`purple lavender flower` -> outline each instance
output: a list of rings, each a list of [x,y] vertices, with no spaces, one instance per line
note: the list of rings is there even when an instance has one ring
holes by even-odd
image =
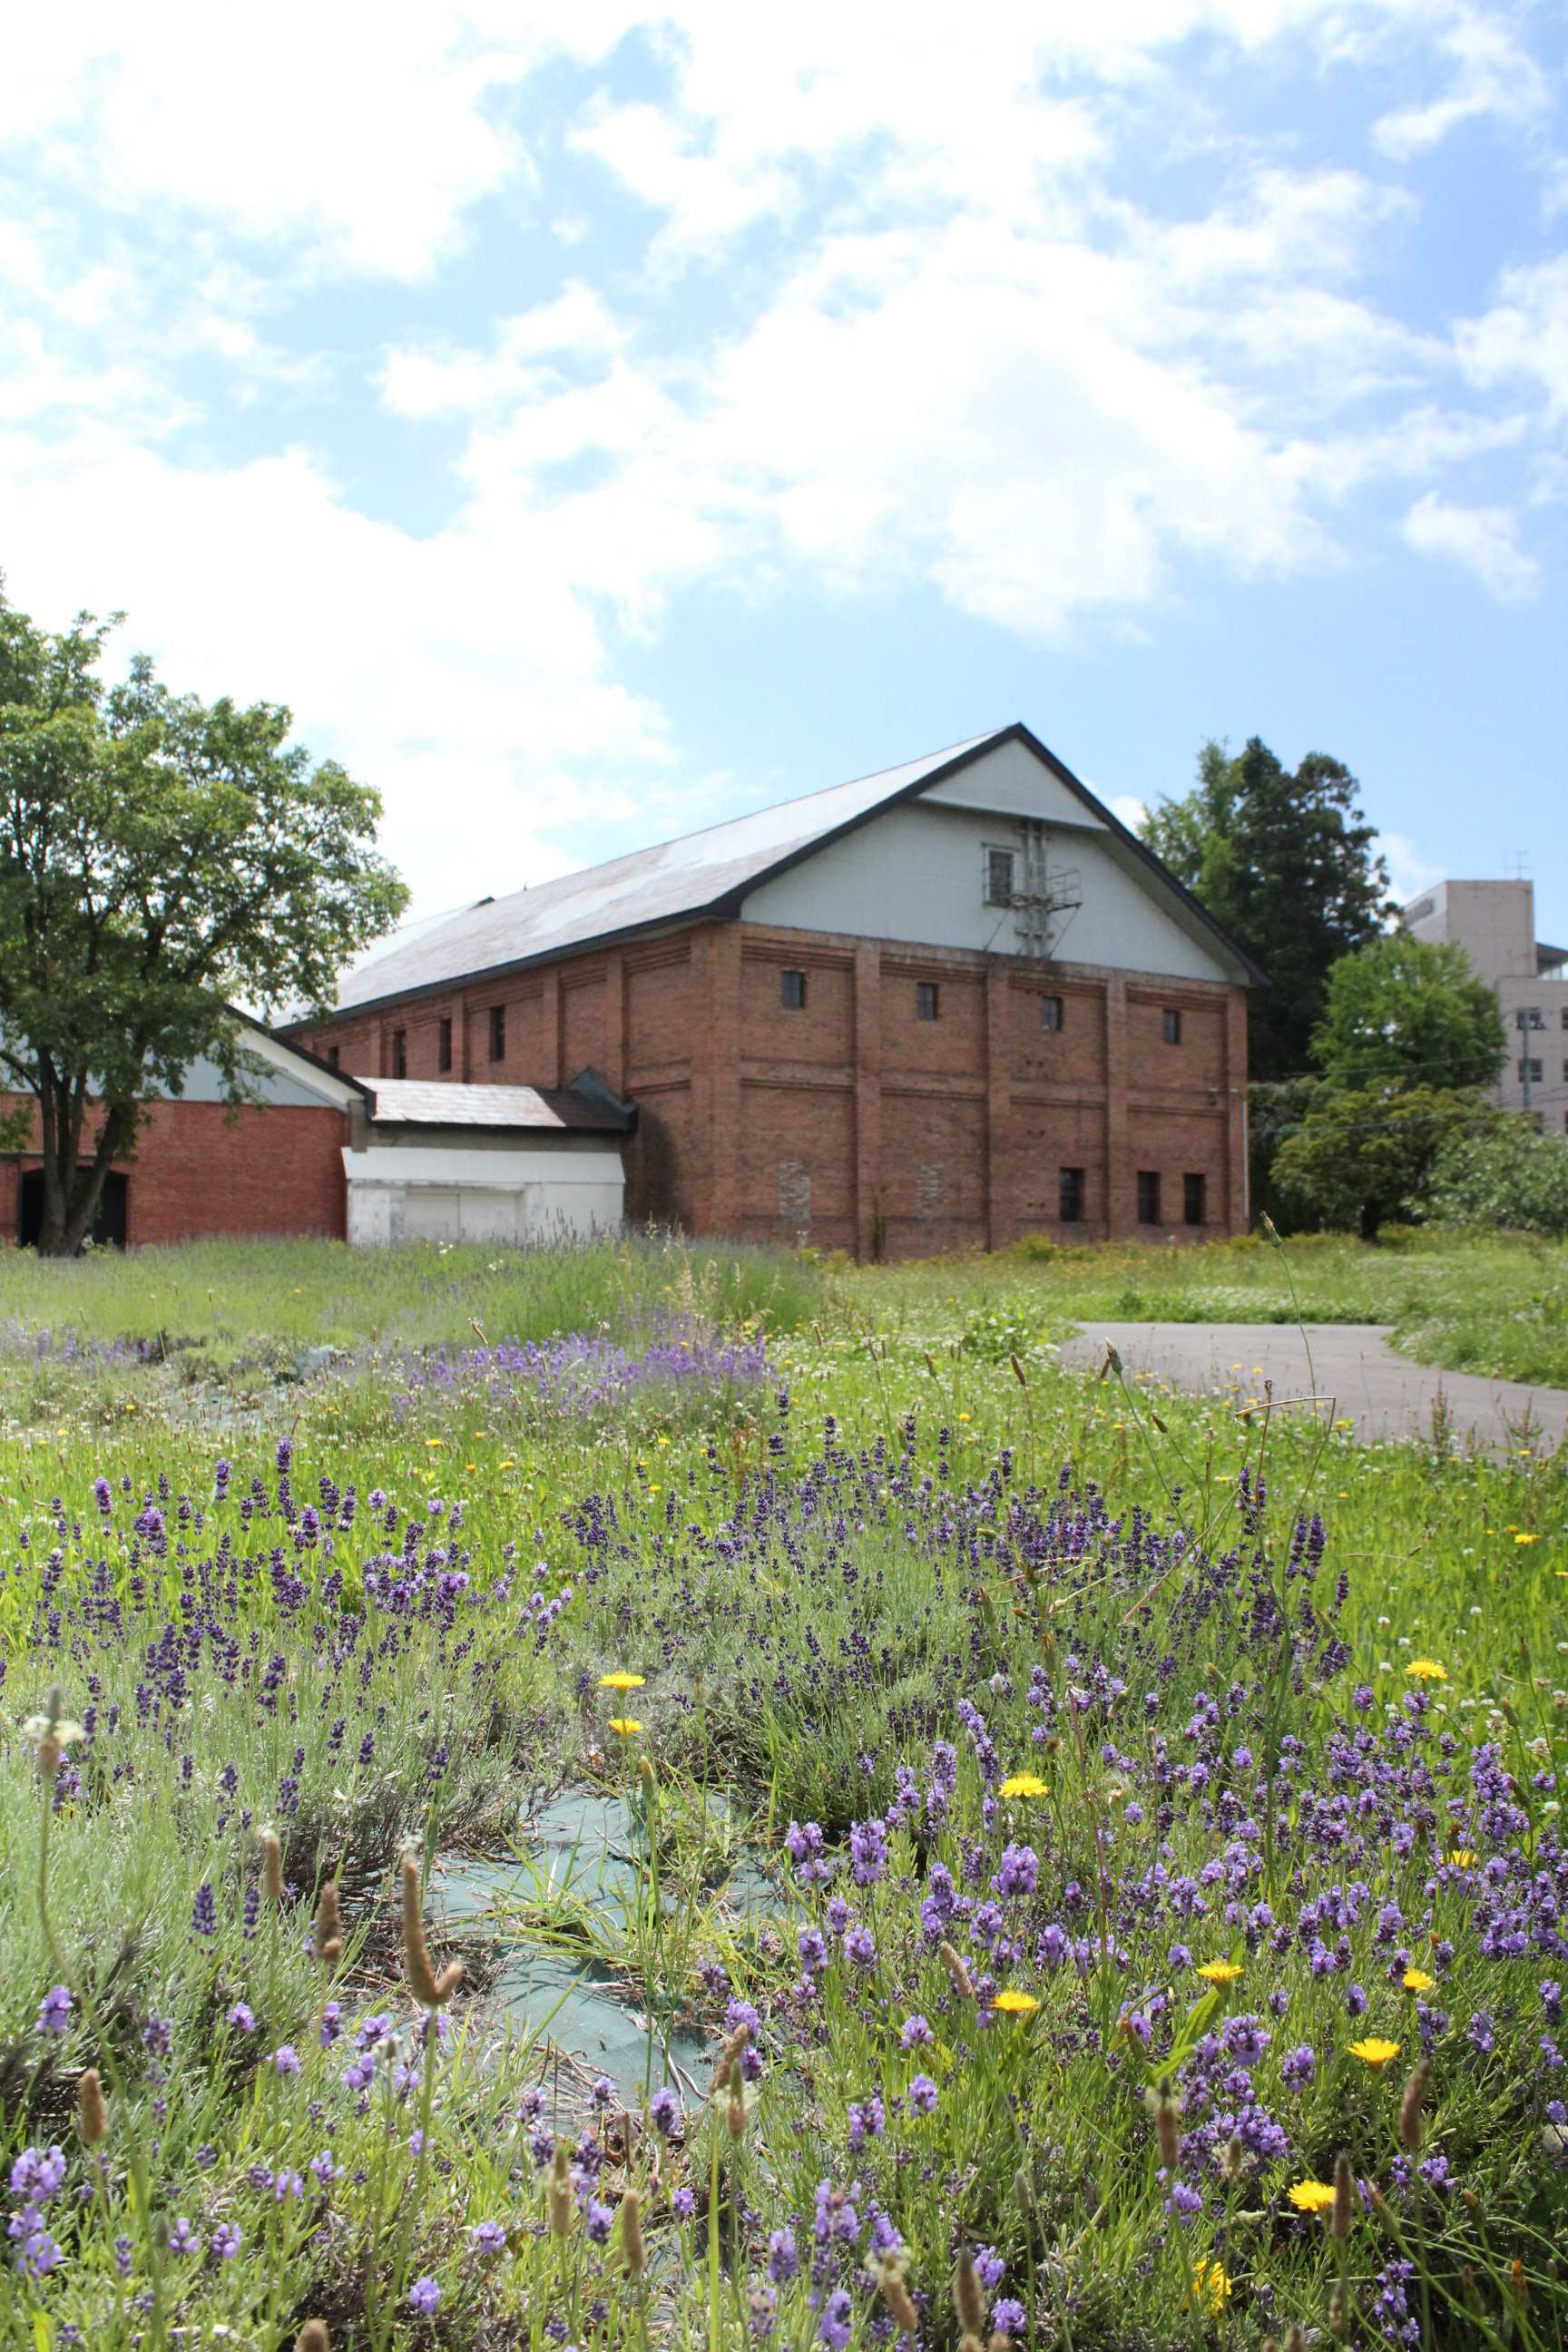
[[[212,2251],[219,2261],[232,2260],[239,2253],[242,2243],[242,2234],[237,2223],[219,2223],[214,2230],[210,2242]]]
[[[408,2292],[408,2299],[416,2313],[424,2316],[433,2316],[439,2306],[441,2293],[438,2284],[432,2276],[426,2275],[414,2282]]]
[[[65,1985],[56,1985],[43,1999],[38,2007],[36,2023],[37,2031],[57,2033],[64,2032],[68,2024],[72,2005],[72,1997]]]
[[[279,2075],[298,2074],[300,2071],[300,2063],[294,2046],[287,2043],[278,2047],[271,2054],[270,2063]]]
[[[769,2242],[768,2276],[776,2285],[787,2283],[798,2275],[799,2263],[796,2243],[793,2231],[786,2227],[772,2231]]]
[[[649,2112],[655,2126],[661,2137],[668,2139],[679,2125],[681,2114],[680,2102],[673,2090],[666,2084],[655,2092],[650,2102]]]
[[[191,2223],[184,2217],[177,2216],[171,2227],[169,2242],[173,2252],[178,2254],[200,2255],[203,2241]]]
[[[982,2286],[988,2294],[994,2294],[1003,2282],[1005,2267],[1004,2259],[994,2247],[984,2246],[976,2250],[973,2257],[975,2273]]]
[[[916,2013],[907,2019],[900,2032],[900,2041],[905,2050],[909,2051],[932,2040],[932,2030],[923,2014]]]
[[[1026,2315],[1023,2305],[1014,2298],[1004,2298],[997,2301],[992,2312],[994,2328],[1010,2337],[1021,2335],[1026,2327]]]
[[[831,2294],[822,2310],[817,2331],[819,2339],[829,2347],[829,2352],[845,2352],[853,2333],[853,2305],[847,2292],[839,2287]]]
[[[673,2191],[670,2200],[671,2209],[677,2220],[683,2224],[689,2221],[695,2210],[695,2196],[693,2191],[687,2187]]]
[[[495,2220],[487,2220],[468,2229],[469,2245],[481,2259],[491,2259],[504,2250],[507,2235],[502,2225]]]
[[[938,2100],[938,2089],[931,2078],[922,2073],[916,2074],[910,2082],[907,2095],[908,2105],[911,2114],[925,2117],[934,2112]]]

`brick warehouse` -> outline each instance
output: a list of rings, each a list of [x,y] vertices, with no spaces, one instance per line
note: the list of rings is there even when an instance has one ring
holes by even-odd
[[[1246,1230],[1246,989],[1264,979],[1165,868],[1025,727],[1017,726],[905,766],[405,929],[345,980],[333,1020],[293,1034],[336,1066],[369,1076],[557,1087],[587,1064],[639,1109],[626,1150],[626,1213],[716,1235],[812,1242],[868,1257],[1005,1244],[1020,1236],[1190,1238]]]

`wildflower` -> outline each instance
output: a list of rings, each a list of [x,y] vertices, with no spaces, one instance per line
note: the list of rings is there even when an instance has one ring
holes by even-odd
[[[57,1985],[46,1995],[39,2005],[36,2022],[38,2032],[61,2032],[67,2028],[73,2001],[68,1989],[63,1985]]]
[[[424,2316],[432,2316],[438,2307],[440,2301],[440,2287],[433,2277],[426,2274],[415,2282],[408,2291],[408,2299],[416,2313]]]
[[[1196,2264],[1194,2275],[1193,2298],[1213,2316],[1217,2316],[1231,2295],[1232,2285],[1219,2261],[1215,2260]]]
[[[1332,2206],[1335,2199],[1334,2188],[1315,2179],[1307,2179],[1293,2185],[1288,2192],[1289,2200],[1298,2210],[1304,2213],[1316,2213]]]
[[[1016,1988],[1007,1988],[994,1996],[993,2006],[996,2011],[1012,2015],[1027,2015],[1037,2011],[1040,2005],[1035,1997]]]
[[[1024,2307],[1016,2298],[1003,2298],[994,2305],[992,2315],[994,2327],[1005,2336],[1009,2337],[1019,2335],[1024,2331],[1026,2322]]]
[[[679,2101],[674,2091],[667,2085],[655,2092],[650,2102],[649,2112],[656,2128],[661,2137],[668,2139],[679,2126],[681,2113]]]
[[[905,2050],[911,2050],[918,2045],[930,2042],[932,2038],[931,2028],[923,2015],[916,2013],[907,2020],[900,2031],[900,2041]]]
[[[1456,1848],[1449,1853],[1448,1860],[1451,1866],[1458,1869],[1468,1870],[1473,1866],[1476,1859],[1475,1852],[1465,1848]]]
[[[906,2096],[911,2115],[925,2116],[934,2112],[938,2100],[938,2089],[932,2079],[923,2074],[917,2074],[911,2081]]]
[[[1000,1793],[1007,1799],[1030,1799],[1041,1797],[1047,1793],[1047,1784],[1037,1775],[1026,1769],[1010,1775],[1002,1781]]]
[[[214,1894],[210,1882],[205,1882],[199,1886],[193,1906],[191,1932],[193,1937],[206,1939],[216,1937],[217,1930],[217,1921]]]
[[[609,1717],[607,1726],[612,1731],[624,1738],[629,1738],[644,1731],[644,1724],[637,1717]]]
[[[1406,1676],[1424,1682],[1447,1680],[1447,1668],[1438,1661],[1423,1655],[1410,1662],[1404,1670]]]
[[[599,1689],[624,1692],[645,1686],[646,1677],[621,1669],[601,1675],[598,1685]]]
[[[1373,2069],[1380,2069],[1397,2055],[1401,2045],[1396,2042],[1379,2036],[1372,2036],[1351,2044],[1351,2053]]]
[[[799,2265],[797,2248],[793,2231],[786,2227],[772,2231],[769,2242],[768,2277],[775,2284],[786,2284],[797,2275]]]
[[[963,2247],[960,2252],[952,2289],[954,2307],[961,2329],[967,2334],[977,2336],[984,2323],[984,2300],[973,2262],[967,2247]]]
[[[1435,1979],[1421,1969],[1412,1967],[1405,1971],[1403,1980],[1405,1989],[1414,1993],[1424,1994],[1434,1988]]]
[[[1215,1960],[1199,1967],[1195,1972],[1200,1978],[1214,1985],[1222,1987],[1235,1981],[1243,1973],[1240,1965],[1229,1960]]]
[[[300,2074],[300,2063],[295,2049],[292,2044],[283,2044],[272,2053],[270,2063],[279,2076]]]
[[[405,1972],[416,2000],[429,2011],[446,2006],[463,1974],[462,1962],[449,1961],[437,1978],[432,1969],[423,1927],[419,1867],[411,1855],[404,1855],[402,1864],[403,1919]]]
[[[200,2254],[204,2242],[190,2222],[184,2218],[176,2216],[170,2231],[170,2247],[174,2253]]]
[[[613,2221],[612,2209],[590,2197],[586,2204],[585,2222],[586,2233],[590,2242],[602,2247],[608,2242]]]
[[[851,2300],[846,2289],[837,2288],[828,2298],[823,2308],[817,2332],[819,2337],[829,2348],[829,2352],[845,2352],[853,2333],[854,2314]]]

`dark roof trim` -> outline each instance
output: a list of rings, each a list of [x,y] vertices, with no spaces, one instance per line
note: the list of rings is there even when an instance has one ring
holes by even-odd
[[[323,1056],[295,1042],[293,1037],[275,1030],[258,1017],[226,1001],[226,1008],[241,1025],[263,1035],[283,1051],[320,1071],[322,1075],[357,1093],[369,1109],[374,1104],[374,1087],[335,1066]]]
[[[1020,721],[975,743],[853,816],[787,853],[718,898],[643,923],[623,925],[564,947],[558,946],[356,1003],[332,1016],[350,1020],[430,1000],[442,993],[508,978],[531,969],[668,934],[701,920],[734,919],[748,896],[837,842],[845,839],[893,807],[919,798],[935,785],[952,778],[1006,742],[1016,741],[1029,750],[1210,937],[1244,970],[1250,986],[1269,987],[1268,976],[1224,929],[1178,878]]]

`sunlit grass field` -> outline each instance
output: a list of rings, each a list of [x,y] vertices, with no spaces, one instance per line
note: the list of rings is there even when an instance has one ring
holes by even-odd
[[[61,1267],[0,1264],[0,1622],[10,1749],[0,1772],[0,2067],[12,2230],[0,2311],[16,2341],[285,2346],[319,2317],[338,2345],[957,2345],[1259,2344],[1295,2326],[1363,2344],[1561,2344],[1568,2119],[1558,2042],[1568,1881],[1557,1812],[1568,1716],[1568,1467],[1561,1457],[1356,1446],[1302,1411],[1273,1417],[1056,1370],[1054,1348],[1079,1316],[1283,1313],[1289,1286],[1271,1249],[1015,1257],[889,1270],[652,1242],[535,1256],[207,1248]],[[1562,1253],[1421,1238],[1380,1253],[1321,1242],[1289,1254],[1307,1313],[1500,1332],[1492,1294],[1562,1286]],[[601,1856],[547,1830],[561,1803],[610,1827]],[[324,1885],[340,1888],[342,1950],[314,1922]],[[414,1949],[398,1899],[402,1853],[416,1858]],[[439,2004],[432,1974],[455,1958],[467,1975]],[[100,2075],[106,2137],[79,2085]]]

